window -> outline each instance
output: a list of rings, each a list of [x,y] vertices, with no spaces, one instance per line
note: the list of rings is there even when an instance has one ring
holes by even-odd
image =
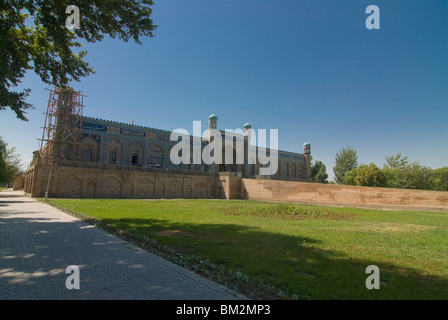
[[[97,162],[98,160],[98,150],[99,146],[98,141],[96,136],[85,136],[80,139],[79,153],[79,161],[90,162]]]
[[[108,141],[110,142],[107,145],[107,149],[108,151],[105,158],[105,161],[110,164],[122,164],[122,147],[121,143],[117,140],[113,139],[115,140]]]
[[[85,161],[89,162],[93,161],[93,156],[92,158],[93,153],[93,151],[92,153],[93,147],[91,146],[85,146],[83,152],[83,161]]]
[[[283,172],[283,177],[285,178],[289,178],[289,168],[288,164],[285,163],[284,165]]]
[[[109,159],[108,163],[112,164],[116,164],[117,162],[117,150],[115,149],[113,149],[109,151],[109,156],[108,160]]]
[[[163,167],[163,152],[161,148],[157,146],[151,147],[149,157],[150,165],[154,167]]]
[[[139,152],[135,151],[132,153],[131,160],[131,164],[134,165],[138,165],[138,153]]]

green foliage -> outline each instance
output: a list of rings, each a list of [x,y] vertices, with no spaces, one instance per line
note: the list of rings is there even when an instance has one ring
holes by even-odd
[[[19,157],[15,152],[15,148],[8,148],[8,144],[3,141],[0,136],[0,183],[4,184],[8,184],[13,182],[15,178],[23,173],[21,161]]]
[[[76,53],[71,49],[83,47],[81,43],[75,40],[79,38],[91,43],[102,40],[105,35],[125,41],[132,39],[137,43],[141,44],[140,37],[152,36],[156,27],[150,18],[153,2],[149,0],[138,1],[134,0],[94,0],[26,1],[15,0],[0,3],[0,56],[0,110],[11,109],[16,113],[18,119],[27,120],[25,116],[26,110],[33,107],[25,101],[31,90],[14,91],[28,70],[33,70],[41,79],[45,83],[53,86],[64,87],[72,80],[79,81],[81,77],[85,77],[95,71],[83,59],[87,52],[78,48]],[[71,32],[66,26],[66,21],[69,15],[65,10],[70,5],[78,6],[80,13],[80,29]]]
[[[386,186],[395,188],[414,189],[436,190],[443,191],[448,191],[448,167],[432,170],[428,167],[421,166],[419,162],[408,163],[408,157],[402,157],[401,153],[397,154],[399,155],[386,157],[386,163],[382,170],[383,173],[386,179]]]
[[[431,170],[431,174],[433,181],[434,190],[443,191],[448,191],[448,167],[442,167],[442,168]]]
[[[406,157],[402,157],[401,153],[400,153],[396,155],[387,156],[385,157],[386,161],[386,165],[390,167],[391,168],[395,168],[402,169],[408,166],[409,164],[407,155]]]
[[[1,137],[0,138],[0,183],[4,182],[6,175],[6,163],[5,159],[6,153],[6,145],[3,141]]]
[[[341,184],[345,184],[345,174],[350,171],[358,167],[358,162],[357,151],[351,147],[347,147],[337,152],[335,160],[335,167],[334,165],[333,170],[335,177],[336,183]]]
[[[397,187],[396,182],[398,173],[400,169],[398,168],[393,168],[388,166],[384,166],[382,170],[383,174],[385,178],[385,185],[386,187],[395,188]]]
[[[397,188],[412,189],[422,189],[431,190],[433,187],[433,180],[431,174],[431,168],[422,166],[417,162],[415,162],[397,171],[395,185]]]
[[[328,183],[328,175],[326,171],[326,167],[324,163],[320,161],[316,161],[316,163],[311,166],[311,179],[315,181],[318,181],[324,183]]]
[[[350,185],[365,186],[378,187],[382,187],[386,186],[386,178],[382,171],[374,164],[370,162],[369,166],[364,164],[355,169],[352,170],[346,173],[345,178],[345,184]]]
[[[359,174],[359,168],[357,168],[350,171],[345,174],[345,178],[344,178],[346,186],[347,185],[357,185],[357,177]],[[360,168],[364,166],[366,165],[361,165]]]

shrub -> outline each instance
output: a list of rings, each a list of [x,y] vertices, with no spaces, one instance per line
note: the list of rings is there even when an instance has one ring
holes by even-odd
[[[386,179],[382,171],[374,164],[370,162],[369,166],[364,164],[355,169],[352,170],[346,173],[345,179],[345,183],[348,185],[366,186],[377,187],[382,187],[386,186]]]

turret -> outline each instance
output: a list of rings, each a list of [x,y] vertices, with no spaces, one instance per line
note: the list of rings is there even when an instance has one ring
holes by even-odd
[[[311,153],[311,144],[307,142],[303,144],[303,150],[305,165],[305,169],[304,176],[303,178],[307,180],[311,180],[311,158],[312,160]]]
[[[251,137],[251,133],[252,125],[250,123],[246,123],[246,125],[245,123],[243,127],[244,129],[244,136],[248,138],[247,139],[248,143],[250,143]]]
[[[310,155],[311,153],[311,147],[310,143],[306,142],[305,144],[304,142],[303,149],[303,154],[306,155]]]
[[[215,114],[211,114],[208,119],[209,119],[209,129],[217,129],[217,119],[218,119],[216,115]]]

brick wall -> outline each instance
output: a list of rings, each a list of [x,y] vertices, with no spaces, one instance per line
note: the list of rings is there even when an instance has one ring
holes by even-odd
[[[296,182],[269,180],[248,179],[242,179],[242,197],[253,200],[266,201],[276,201],[300,203],[337,205],[350,205],[370,207],[403,208],[409,207],[425,209],[426,208],[433,208],[448,211],[448,192],[436,191],[414,190],[385,188],[363,187],[325,184],[306,182]]]
[[[126,170],[120,169],[115,170],[110,168],[104,169],[94,168],[58,166],[53,172],[51,177],[48,197],[98,198],[96,197],[125,198],[217,198],[219,193],[219,180],[216,176],[204,174],[199,175],[176,173],[164,173],[162,169],[153,171]],[[50,172],[50,165],[36,165],[27,170],[25,177],[25,192],[34,197],[44,197]]]

